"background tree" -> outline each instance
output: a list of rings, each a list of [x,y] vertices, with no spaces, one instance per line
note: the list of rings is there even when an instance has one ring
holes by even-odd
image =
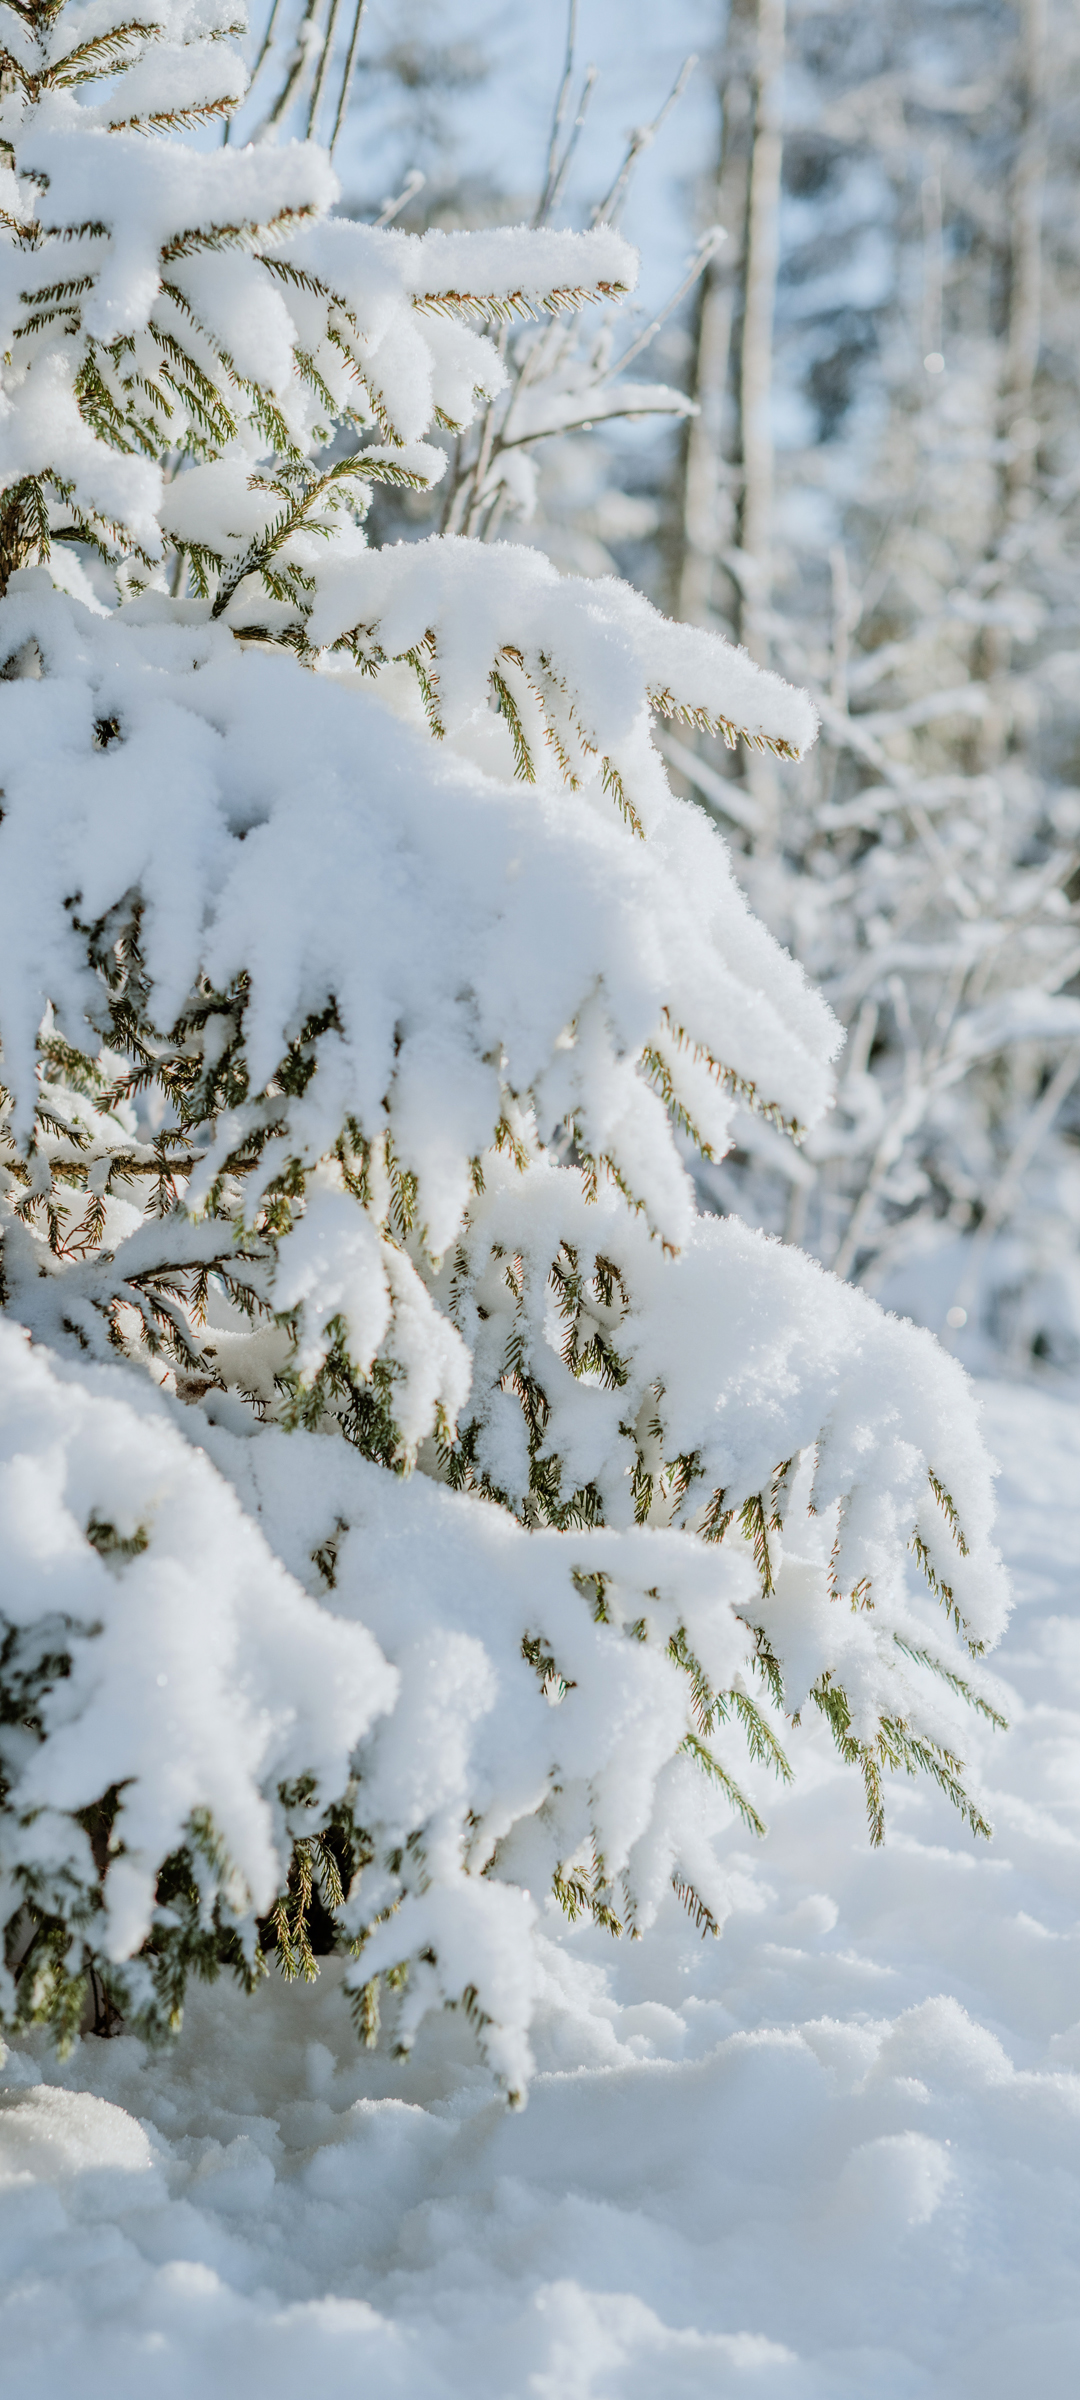
[[[784,181],[773,351],[764,371],[749,192],[774,189],[774,136],[758,105],[752,151],[745,142],[754,77],[774,87],[778,12],[731,10],[714,64],[721,118],[719,205],[736,234],[700,304],[692,391],[702,411],[687,433],[679,501],[678,588],[687,613],[756,641],[754,611],[772,581],[766,655],[809,682],[823,714],[824,736],[809,778],[733,773],[729,791],[685,742],[667,753],[726,824],[757,907],[823,984],[848,1031],[838,1112],[798,1156],[746,1123],[735,1159],[709,1179],[714,1202],[781,1229],[957,1339],[971,1360],[1074,1364],[1077,1354],[1076,996],[1076,727],[1063,660],[1075,609],[1075,246],[1066,196],[1074,174],[1075,38],[1069,12],[1041,5],[926,9],[907,6],[789,10]],[[775,506],[761,508],[770,380],[779,444]]]

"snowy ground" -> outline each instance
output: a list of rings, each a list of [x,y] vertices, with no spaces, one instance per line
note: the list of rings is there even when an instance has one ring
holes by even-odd
[[[19,2399],[272,2400],[308,2387],[329,2400],[720,2400],[1028,2400],[1075,2392],[1080,2339],[1080,1406],[988,1386],[988,1433],[1003,1464],[1003,1535],[1019,1602],[1000,1668],[1012,1730],[981,1743],[981,1777],[997,1839],[980,1847],[916,1785],[894,1788],[887,1849],[868,1852],[857,1793],[816,1738],[799,1739],[796,1797],[769,1796],[770,1838],[751,1853],[735,1831],[741,1902],[721,1941],[700,1943],[674,1902],[662,1932],[635,1945],[552,1929],[538,2078],[523,2116],[497,2104],[457,2022],[445,2020],[404,2070],[358,2053],[336,1987],[195,1996],[180,2044],[163,2064],[130,2039],[85,2042],[63,2070],[42,2049],[9,2056],[0,2101],[0,2350]]]

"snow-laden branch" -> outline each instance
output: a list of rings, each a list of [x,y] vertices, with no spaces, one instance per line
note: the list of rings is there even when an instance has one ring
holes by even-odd
[[[813,744],[818,722],[808,698],[718,636],[670,621],[624,583],[560,578],[542,553],[511,545],[442,538],[330,559],[315,571],[315,597],[306,633],[314,649],[348,646],[360,663],[403,657],[427,645],[438,722],[452,732],[485,705],[489,675],[505,660],[522,666],[542,707],[552,712],[549,747],[560,735],[576,750],[570,719],[594,750],[609,751],[629,734],[644,702],[667,716],[795,757]],[[256,603],[254,594],[233,604],[228,616],[239,627]]]
[[[665,1060],[672,1098],[723,1149],[730,1087],[804,1126],[828,1104],[836,1027],[805,979],[754,921],[706,820],[671,797],[641,709],[649,669],[699,704],[737,705],[741,677],[758,720],[799,728],[800,697],[713,639],[670,624],[617,584],[575,590],[531,552],[436,544],[361,555],[359,570],[409,570],[391,640],[409,645],[418,609],[446,630],[437,649],[440,705],[468,724],[468,759],[394,719],[366,689],[238,646],[205,605],[147,599],[98,619],[27,570],[0,604],[0,651],[34,656],[46,670],[0,686],[7,783],[0,837],[0,1036],[20,1133],[32,1120],[36,1031],[48,1006],[69,1043],[96,1053],[107,1018],[104,989],[88,967],[86,928],[137,909],[149,1015],[164,1038],[205,979],[222,995],[244,987],[242,1051],[249,1086],[213,1134],[199,1188],[261,1127],[275,1163],[291,1150],[315,1163],[351,1117],[371,1141],[390,1123],[398,1157],[418,1179],[420,1220],[436,1253],[452,1240],[471,1185],[471,1161],[495,1135],[510,1093],[531,1101],[546,1132],[572,1112],[581,1141],[610,1161],[671,1242],[683,1240],[693,1207],[660,1102],[639,1071],[647,1055]],[[594,749],[603,741],[641,811],[645,842],[627,826],[596,757],[582,757],[575,790],[542,740],[534,784],[514,783],[510,721],[487,708],[489,662],[510,623],[521,637],[573,677]],[[263,1099],[292,1040],[332,1004],[333,1023],[319,1039],[320,1075],[292,1103]],[[95,727],[113,724],[116,733],[95,751]]]

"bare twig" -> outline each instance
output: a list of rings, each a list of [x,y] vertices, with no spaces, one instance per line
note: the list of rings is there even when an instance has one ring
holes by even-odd
[[[364,8],[364,0],[356,0],[356,7],[344,67],[336,114],[328,152],[332,158],[344,122],[352,81]]]
[[[320,0],[306,0],[298,27],[293,50],[288,62],[285,79],[277,97],[251,138],[258,141],[266,138],[283,120],[297,95],[307,69],[314,44],[314,27]]]
[[[608,193],[592,212],[592,222],[596,225],[612,222],[623,203],[635,164],[643,152],[651,146],[669,114],[679,100],[698,61],[695,53],[684,60],[671,91],[655,118],[648,124],[634,128],[623,160]]]
[[[383,227],[392,222],[424,186],[426,178],[421,170],[415,168],[407,171],[402,188],[396,197],[385,201],[379,214],[372,222],[377,227]]]
[[[545,216],[552,214],[561,201],[573,159],[575,155],[593,92],[598,79],[598,70],[591,64],[586,70],[577,111],[552,193],[545,212]],[[536,223],[541,223],[545,219],[538,217]]]
[[[650,345],[656,334],[693,287],[727,237],[723,227],[711,226],[702,236],[681,282],[660,311],[620,357],[612,363],[608,374],[612,377],[620,373]]]
[[[281,0],[273,0],[270,9],[260,46],[252,68],[248,88],[249,94],[269,52],[273,38]],[[224,118],[222,140],[224,145],[229,145],[233,120],[229,115]]]
[[[545,183],[533,222],[535,226],[543,225],[553,203],[558,173],[558,148],[572,81],[577,24],[578,0],[569,0],[566,48],[564,70],[556,99],[548,149]]]
[[[330,0],[327,22],[321,51],[312,90],[306,126],[306,138],[311,139],[314,133],[327,71],[330,61],[340,0]]]

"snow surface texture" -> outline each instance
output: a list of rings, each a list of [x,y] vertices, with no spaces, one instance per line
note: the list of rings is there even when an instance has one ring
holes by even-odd
[[[1080,1720],[1080,1410],[1005,1386],[987,1391],[990,1436],[1004,1463],[1003,1534],[1020,1604],[999,1665],[1011,1733],[981,1736],[981,1779],[997,1836],[987,1850],[922,1783],[898,1790],[886,1849],[868,1853],[855,1794],[819,1731],[796,1740],[802,1792],[796,1804],[769,1793],[773,1832],[760,1848],[733,1827],[725,1845],[736,1906],[720,1942],[698,1942],[673,1900],[647,1946],[545,1918],[538,2075],[524,2116],[496,2104],[456,2019],[429,2022],[407,2071],[359,2053],[332,1968],[312,1994],[274,1982],[249,2003],[219,1987],[193,1996],[179,2046],[155,2060],[133,2039],[85,2040],[63,2068],[38,2038],[9,2056],[0,2108],[0,2342],[19,2400],[48,2400],[71,2383],[89,2400],[284,2399],[302,2380],[334,2400],[369,2391],[407,2400],[859,2400],[1068,2400],[1078,2352],[1080,2033],[1076,2023]]]

